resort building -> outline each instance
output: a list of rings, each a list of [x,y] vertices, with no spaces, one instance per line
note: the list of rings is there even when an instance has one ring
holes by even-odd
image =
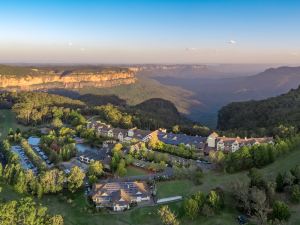
[[[146,202],[150,203],[151,199],[151,195],[150,190],[146,182],[135,181],[133,182],[121,182],[103,183],[99,183],[94,185],[91,193],[91,197],[97,208],[106,208],[110,209],[114,211],[123,211],[130,208],[132,204],[137,204],[142,202]]]

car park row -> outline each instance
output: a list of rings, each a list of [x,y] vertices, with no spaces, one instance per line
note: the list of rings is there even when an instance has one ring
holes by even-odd
[[[36,168],[26,155],[22,147],[18,145],[14,145],[16,146],[12,146],[12,151],[18,155],[22,166],[25,170],[32,170],[35,175],[36,175],[38,171],[37,166]]]

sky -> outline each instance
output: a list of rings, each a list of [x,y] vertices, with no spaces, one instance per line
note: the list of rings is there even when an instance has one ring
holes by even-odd
[[[0,63],[89,63],[93,64],[112,63],[213,63],[265,63],[300,64],[300,1],[294,0],[175,0],[108,0],[104,1],[78,0],[51,0],[46,1],[36,0],[2,0],[0,4]]]

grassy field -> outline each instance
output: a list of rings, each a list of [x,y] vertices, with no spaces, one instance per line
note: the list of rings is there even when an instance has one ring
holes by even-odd
[[[157,197],[159,198],[163,198],[167,197],[180,195],[183,196],[187,196],[196,191],[199,190],[200,186],[196,186],[192,181],[188,180],[176,180],[172,181],[166,181],[157,183]]]
[[[7,136],[9,128],[17,129],[16,128],[24,129],[25,128],[21,125],[17,124],[16,117],[15,119],[15,115],[11,110],[3,109],[1,110],[0,111],[0,140]]]
[[[126,176],[137,176],[144,175],[148,174],[146,170],[132,166],[128,166],[126,169],[127,169],[127,173]]]

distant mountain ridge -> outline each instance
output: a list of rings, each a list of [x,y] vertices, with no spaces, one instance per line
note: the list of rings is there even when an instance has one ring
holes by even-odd
[[[211,125],[211,126],[216,125],[217,111],[223,106],[232,102],[251,100],[258,100],[278,95],[284,93],[293,88],[297,88],[300,83],[300,67],[281,67],[277,68],[270,68],[256,75],[240,77],[215,79],[191,78],[158,77],[154,78],[163,84],[182,88],[193,93],[192,98],[202,103],[197,107],[190,108],[190,118]]]
[[[34,90],[62,88],[71,88],[96,87],[111,87],[124,84],[126,85],[131,84],[136,82],[135,72],[136,74],[135,68],[113,67],[93,67],[89,68],[83,67],[54,67],[50,68],[42,67],[29,67],[7,66],[0,66],[0,88],[8,90]]]
[[[174,103],[179,112],[185,115],[190,119],[197,121],[212,127],[217,126],[217,113],[220,108],[232,102],[252,100],[258,100],[279,95],[293,88],[297,88],[300,83],[300,67],[280,67],[267,69],[255,75],[245,76],[248,72],[244,71],[242,75],[238,77],[236,73],[230,78],[228,72],[232,71],[236,72],[244,70],[238,66],[232,67],[229,65],[211,66],[203,65],[154,65],[102,66],[85,65],[81,66],[41,66],[37,67],[29,66],[17,67],[19,66],[0,66],[0,91],[6,89],[23,90],[40,90],[77,98],[81,95],[86,95],[81,97],[92,103],[95,96],[95,102],[100,103],[105,103],[124,104],[124,100],[130,105],[136,105],[152,98],[160,98],[165,99]],[[99,95],[106,96],[100,99]],[[226,73],[222,73],[222,67]],[[49,82],[48,77],[52,78]],[[263,66],[256,68],[265,68]],[[257,70],[255,68],[249,71]]]

